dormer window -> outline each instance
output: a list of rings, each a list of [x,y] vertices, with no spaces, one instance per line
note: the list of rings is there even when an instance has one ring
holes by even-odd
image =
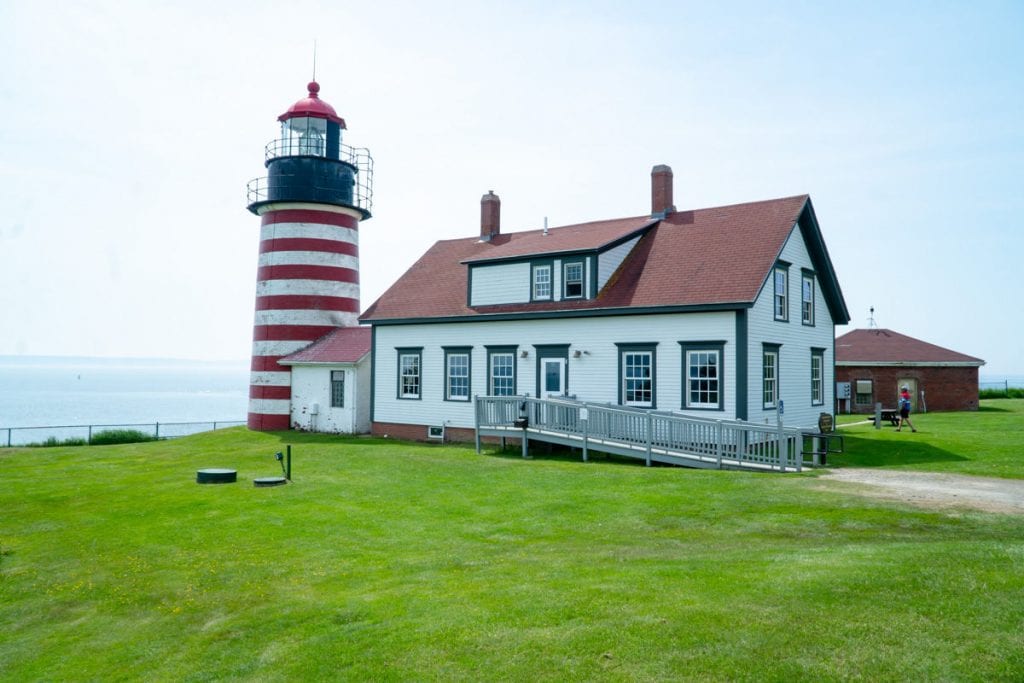
[[[563,298],[581,298],[583,295],[584,267],[582,262],[567,262],[564,266],[564,275],[563,279],[564,285],[564,291]]]
[[[550,300],[552,297],[552,267],[550,263],[543,265],[534,265],[532,271],[532,300]]]

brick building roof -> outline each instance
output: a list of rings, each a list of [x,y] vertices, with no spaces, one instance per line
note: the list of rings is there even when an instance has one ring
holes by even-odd
[[[752,305],[798,219],[816,265],[823,293],[837,323],[844,324],[849,318],[807,194],[791,197],[712,208],[674,212],[662,219],[644,216],[551,228],[546,236],[541,230],[496,235],[490,242],[475,237],[437,242],[360,317],[363,322],[439,318],[470,318],[498,315],[583,311],[685,307],[742,307]],[[595,298],[469,307],[467,294],[469,263],[573,252],[592,252],[635,236],[643,236]]]
[[[314,363],[356,363],[370,352],[371,340],[371,327],[343,327],[330,332],[308,346],[280,360],[279,363],[283,365]]]
[[[853,330],[838,337],[835,344],[836,365],[854,364],[863,365],[877,364],[966,365],[980,366],[985,363],[981,359],[954,351],[898,333],[888,329],[874,328]]]

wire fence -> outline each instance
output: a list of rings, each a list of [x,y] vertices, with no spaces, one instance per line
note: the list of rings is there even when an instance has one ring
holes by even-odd
[[[1024,388],[1024,380],[1017,380],[1005,379],[1007,380],[993,381],[979,381],[979,390],[991,390],[1007,392],[1011,389],[1016,388]]]
[[[69,425],[36,427],[0,427],[0,445],[8,447],[46,444],[77,440],[91,444],[95,435],[108,431],[125,430],[134,430],[157,439],[167,439],[246,424],[246,420],[232,420],[228,421],[148,423],[124,424]]]

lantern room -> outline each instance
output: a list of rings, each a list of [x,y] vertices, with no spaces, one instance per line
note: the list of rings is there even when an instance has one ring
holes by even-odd
[[[265,162],[269,176],[251,181],[248,188],[250,210],[258,214],[267,204],[275,202],[314,202],[354,208],[365,218],[369,218],[372,205],[372,159],[368,150],[342,145],[342,132],[347,126],[332,106],[319,97],[320,85],[314,81],[307,85],[308,94],[278,117],[281,127],[281,136],[266,146]]]

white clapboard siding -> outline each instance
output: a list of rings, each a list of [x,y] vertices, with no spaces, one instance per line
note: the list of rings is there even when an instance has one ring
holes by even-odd
[[[514,263],[477,266],[472,269],[472,281],[471,306],[479,306],[510,303],[522,303],[530,301],[530,263]]]
[[[474,426],[472,403],[444,400],[444,346],[471,346],[471,394],[487,394],[487,345],[518,345],[516,361],[517,393],[537,396],[537,344],[569,344],[568,393],[584,400],[617,404],[619,399],[619,343],[657,342],[656,408],[660,410],[681,410],[682,352],[679,341],[724,341],[724,411],[693,411],[688,414],[727,419],[735,418],[735,318],[733,312],[707,312],[682,315],[648,315],[465,323],[380,326],[376,327],[374,419],[379,422],[467,427]],[[414,400],[397,399],[397,347],[422,346],[421,398]]]
[[[599,292],[608,281],[635,245],[640,238],[637,237],[607,251],[599,255],[598,260],[598,279],[597,288]]]
[[[763,409],[762,380],[762,344],[766,342],[779,344],[779,396],[784,402],[784,421],[787,425],[809,428],[816,427],[820,412],[834,412],[834,325],[816,277],[815,288],[815,326],[804,325],[801,320],[801,284],[802,268],[814,269],[799,228],[794,227],[779,258],[789,263],[789,322],[774,320],[774,270],[768,275],[755,304],[748,313],[748,419],[753,422],[774,424],[777,420],[776,409]],[[811,405],[811,348],[825,348],[823,385],[824,404]]]

